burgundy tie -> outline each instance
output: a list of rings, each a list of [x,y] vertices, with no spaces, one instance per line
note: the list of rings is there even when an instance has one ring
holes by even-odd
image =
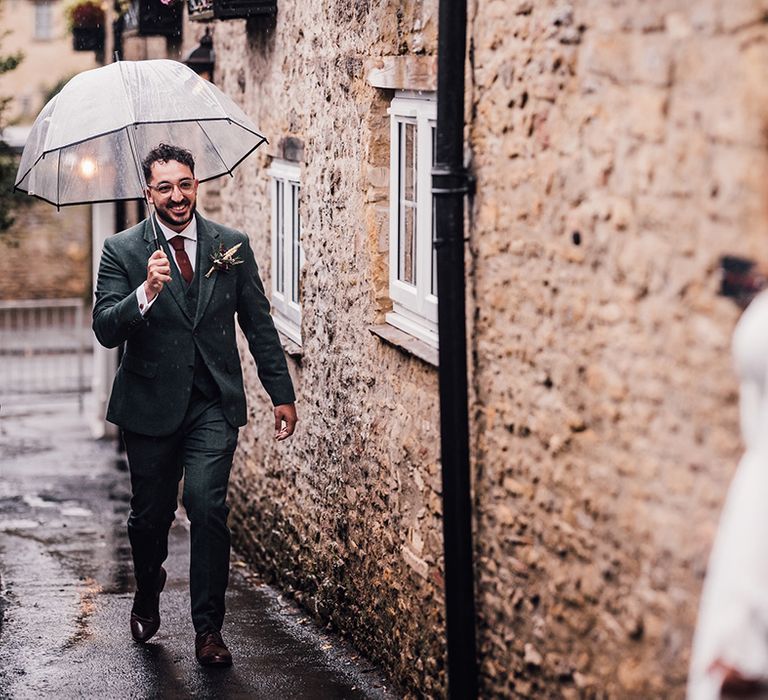
[[[175,259],[180,272],[186,284],[190,284],[193,278],[194,274],[188,255],[185,250],[184,243],[184,237],[178,235],[169,239],[169,243],[175,249]]]

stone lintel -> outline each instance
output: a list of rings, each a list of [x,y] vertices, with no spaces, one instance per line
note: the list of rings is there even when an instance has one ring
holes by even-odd
[[[364,66],[366,81],[373,87],[384,89],[435,91],[437,86],[437,57],[432,56],[403,55],[405,56],[392,56],[372,57],[365,60]]]

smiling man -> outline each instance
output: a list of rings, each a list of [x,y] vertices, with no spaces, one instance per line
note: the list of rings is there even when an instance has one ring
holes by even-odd
[[[122,427],[128,459],[132,491],[128,529],[137,588],[130,617],[131,636],[138,642],[147,642],[160,626],[159,599],[168,575],[162,565],[167,556],[168,532],[176,511],[178,482],[184,476],[183,501],[191,526],[190,594],[197,660],[205,666],[231,665],[232,657],[221,636],[229,568],[230,534],[227,525],[227,487],[239,427],[246,423],[246,404],[234,323],[236,318],[247,339],[261,382],[274,404],[275,439],[281,441],[293,434],[297,420],[293,387],[248,239],[244,234],[206,220],[196,213],[197,187],[192,153],[163,143],[149,153],[143,163],[148,198],[154,206],[159,243],[158,251],[149,219],[106,240],[100,262],[92,326],[100,343],[109,348],[125,343],[125,350],[113,386],[106,419]],[[239,245],[237,253],[222,261],[223,253]]]

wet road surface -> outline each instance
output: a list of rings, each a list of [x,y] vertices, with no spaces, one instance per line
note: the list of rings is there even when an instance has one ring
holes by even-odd
[[[93,442],[74,402],[0,409],[0,698],[227,698],[332,700],[336,698],[390,700],[398,697],[378,670],[338,638],[317,627],[305,614],[255,577],[235,556],[227,600],[228,611],[223,634],[235,658],[232,669],[203,669],[194,658],[194,634],[189,615],[188,576],[188,531],[179,512],[169,542],[168,582],[161,598],[161,629],[147,645],[137,645],[131,638],[127,622],[133,596],[133,579],[125,525],[129,496],[127,471],[117,458],[113,442]]]

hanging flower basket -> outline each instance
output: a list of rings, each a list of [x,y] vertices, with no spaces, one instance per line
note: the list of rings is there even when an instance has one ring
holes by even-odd
[[[274,16],[277,12],[277,0],[187,0],[189,20],[205,21],[211,19],[225,20],[230,19],[245,19],[257,16]]]
[[[105,33],[103,27],[93,28],[85,27],[81,28],[76,27],[72,29],[73,47],[74,51],[100,51],[104,49]]]
[[[131,0],[124,15],[124,33],[142,36],[152,36],[156,35],[172,37],[180,37],[182,30],[182,14],[183,6],[180,1],[174,0],[167,2],[160,0]]]
[[[103,49],[105,32],[104,33],[105,13],[102,5],[94,0],[81,0],[68,6],[65,10],[65,15],[68,27],[73,36],[73,50],[78,51],[99,51]]]

